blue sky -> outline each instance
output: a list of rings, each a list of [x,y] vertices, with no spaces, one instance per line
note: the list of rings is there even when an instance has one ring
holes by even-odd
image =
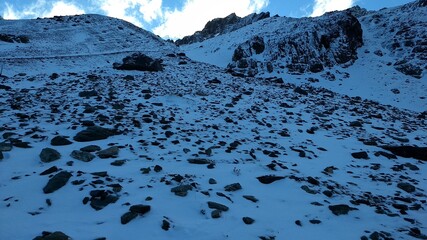
[[[94,13],[106,15],[123,19],[133,23],[162,37],[176,39],[193,33],[202,29],[206,22],[216,17],[224,17],[234,12],[239,16],[245,16],[253,12],[268,11],[273,15],[294,17],[317,16],[331,10],[341,10],[356,5],[372,10],[400,5],[410,2],[412,0],[3,0],[0,4],[0,14],[6,19],[18,19],[44,17],[51,17],[55,15],[70,15],[88,13]]]

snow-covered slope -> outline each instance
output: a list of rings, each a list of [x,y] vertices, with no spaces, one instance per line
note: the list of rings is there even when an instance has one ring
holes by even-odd
[[[333,12],[317,18],[308,18],[296,19],[284,17],[274,17],[261,20],[225,35],[221,35],[203,42],[180,46],[192,59],[226,67],[236,75],[264,77],[269,76],[281,76],[286,82],[299,83],[306,82],[315,86],[324,87],[345,94],[367,98],[385,103],[418,111],[425,111],[427,104],[425,93],[427,87],[425,71],[426,66],[425,45],[427,38],[426,28],[427,20],[427,9],[420,1],[391,9],[384,9],[377,12],[368,12],[357,7],[343,12]],[[313,78],[317,83],[312,83]]]
[[[0,21],[0,30],[15,37],[28,36],[30,43],[0,42],[0,53],[6,63],[3,73],[9,77],[0,80],[0,239],[64,239],[153,239],[399,239],[426,238],[426,176],[427,114],[387,105],[359,97],[352,97],[309,84],[294,79],[295,84],[285,82],[279,77],[284,75],[248,78],[230,75],[224,68],[190,60],[174,46],[121,21],[100,16],[84,15],[63,19],[84,19],[91,22],[75,31],[70,21],[47,20]],[[126,71],[113,69],[113,63],[137,52],[155,59],[156,69],[148,71]],[[72,40],[72,36],[84,34],[86,41]],[[106,40],[98,43],[100,35]],[[14,53],[13,48],[24,49]]]

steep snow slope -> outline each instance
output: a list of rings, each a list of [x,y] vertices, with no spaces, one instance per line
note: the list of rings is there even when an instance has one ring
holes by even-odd
[[[43,20],[46,24],[37,25],[48,30],[28,33],[30,41],[21,54],[7,59],[6,78],[0,78],[0,152],[0,239],[48,239],[60,231],[74,239],[330,239],[390,239],[426,238],[426,157],[427,133],[426,114],[385,105],[358,97],[351,97],[322,88],[308,85],[284,83],[278,78],[244,78],[231,75],[222,68],[188,59],[174,47],[141,30],[125,27],[123,21],[97,16],[78,16],[70,19],[91,19],[92,27],[87,26],[80,30],[87,40],[82,43],[92,49],[92,54],[77,57],[69,39],[76,33],[68,21]],[[122,71],[113,69],[112,63],[138,50],[154,58],[161,58],[163,66],[161,71]],[[28,26],[42,20],[4,22],[14,25],[14,39],[27,34]],[[127,39],[116,36],[135,34],[135,44],[121,50]],[[38,34],[53,35],[63,29],[64,41],[39,37]],[[12,49],[24,43],[2,43],[1,47],[7,54],[13,54]],[[104,47],[99,47],[97,38],[108,33]],[[387,146],[414,146],[404,151]],[[65,45],[68,51],[48,50]],[[54,54],[42,57],[41,52]]]
[[[306,83],[321,87],[326,87],[334,91],[353,96],[358,96],[417,111],[424,111],[427,107],[427,100],[424,95],[427,88],[426,78],[422,69],[426,68],[425,52],[427,9],[420,1],[400,7],[381,10],[377,12],[367,12],[357,8],[344,12],[334,12],[318,18],[295,19],[283,17],[275,17],[262,20],[225,35],[218,36],[200,43],[181,46],[182,50],[193,59],[213,64],[222,67],[227,67],[237,74],[261,77],[272,76],[281,77],[287,82],[297,83],[301,84]],[[357,15],[363,31],[362,40],[354,40],[354,28],[343,25],[351,13]],[[407,73],[412,71],[419,72],[418,67],[422,72],[414,78],[401,72]],[[262,46],[258,53],[254,46]],[[407,28],[408,22],[412,23],[413,27]],[[394,42],[398,42],[400,47],[396,48]]]

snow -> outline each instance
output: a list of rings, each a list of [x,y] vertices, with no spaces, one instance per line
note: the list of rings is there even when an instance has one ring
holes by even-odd
[[[273,84],[262,78],[237,78],[225,73],[223,68],[194,60],[222,65],[238,39],[222,35],[207,41],[197,51],[183,48],[190,58],[165,56],[181,50],[119,20],[90,15],[91,23],[75,31],[69,28],[73,23],[57,23],[53,20],[0,21],[0,30],[33,29],[28,34],[35,42],[27,46],[0,43],[0,51],[8,65],[4,73],[10,78],[0,79],[0,83],[12,87],[10,91],[0,89],[0,133],[13,132],[12,138],[30,142],[31,148],[26,149],[15,147],[0,160],[0,239],[32,239],[45,231],[61,231],[75,239],[141,239],[258,239],[262,236],[279,239],[357,239],[376,231],[386,231],[396,239],[409,239],[409,229],[416,226],[425,234],[426,211],[425,194],[427,183],[425,162],[410,158],[389,159],[374,154],[382,148],[363,144],[361,140],[376,137],[381,145],[401,145],[395,137],[407,138],[410,145],[427,146],[426,121],[418,118],[419,110],[426,107],[425,100],[418,99],[423,93],[424,81],[406,77],[381,63],[387,59],[362,54],[370,45],[360,49],[360,58],[351,68],[337,70],[350,72],[350,78],[329,82],[307,83],[304,78],[309,76],[277,75],[285,80],[286,84]],[[111,65],[137,50],[156,58],[162,58],[166,70],[159,72],[117,71]],[[82,143],[71,138],[86,127],[81,125],[81,120],[90,120],[109,129],[115,127],[123,133],[107,139]],[[81,202],[93,189],[111,189],[107,184],[120,183],[119,200],[98,211]],[[70,152],[95,143],[103,149],[113,145],[121,147],[118,158],[108,159],[96,158],[89,163],[70,158]],[[74,175],[65,186],[50,194],[44,194],[42,190],[50,177],[38,175],[53,165]],[[125,225],[120,224],[120,217],[134,204],[151,205],[151,211]],[[383,200],[375,206],[387,208],[395,217],[375,213],[375,207],[350,203],[369,193]],[[408,210],[406,215],[393,208],[392,203],[406,203],[393,199],[397,196],[410,197],[413,202],[407,206],[421,204],[420,210]],[[57,161],[42,164],[38,155],[45,146],[56,149],[63,156]],[[218,219],[211,217],[208,201],[218,202],[231,208]],[[340,216],[334,216],[327,206],[344,203],[359,209]],[[175,196],[170,189],[181,184],[194,184],[186,197]],[[49,141],[56,135],[68,136],[73,143],[66,146],[52,146]],[[269,185],[259,183],[256,176],[276,175],[286,177]],[[187,159],[206,158],[216,163],[211,170],[205,165],[189,164]],[[395,185],[402,181],[410,182],[418,189],[413,193],[404,192]],[[86,90],[96,90],[101,98],[80,98],[77,93]],[[354,159],[350,153],[366,150],[370,160]],[[398,172],[391,168],[407,163],[416,165],[420,170],[404,169]],[[223,186],[239,182],[243,189],[233,192],[226,192]],[[122,48],[122,36],[129,33],[133,43]],[[294,92],[297,83],[310,92],[305,96]],[[86,105],[106,107],[96,109],[95,113],[83,113]],[[247,216],[256,220],[252,225],[243,224],[242,218]],[[96,177],[90,173],[108,171],[108,178]],[[161,228],[163,219],[169,221],[172,227],[167,231]],[[361,121],[364,126],[357,128],[348,126],[351,121]],[[306,182],[309,176],[321,181],[318,186]],[[329,165],[337,168],[332,174],[322,173]],[[318,193],[311,195],[300,188],[305,185]],[[115,160],[127,160],[123,166],[109,165]],[[321,193],[333,187],[334,194],[330,198]],[[243,195],[254,195],[259,201],[255,203],[246,199]],[[146,99],[141,91],[151,89],[151,98]],[[176,173],[184,177],[181,183],[172,180]],[[48,34],[58,34],[57,38],[44,42]],[[110,118],[104,123],[98,119],[99,113]],[[105,45],[94,44],[99,37],[105,38]],[[391,96],[390,89],[396,87],[402,92]],[[302,157],[291,148],[304,150],[306,156]],[[124,109],[113,109],[114,103],[123,103]],[[29,119],[20,119],[17,113],[29,114]],[[151,168],[150,174],[142,174],[140,168]],[[270,156],[264,151],[277,151],[278,157]],[[98,80],[88,80],[88,74],[98,75]],[[60,75],[54,81],[48,77],[54,72]],[[163,167],[159,173],[153,170],[155,164]],[[80,185],[70,184],[75,180],[86,180]],[[167,129],[174,133],[170,138],[164,136]],[[276,160],[276,171],[267,167]],[[141,128],[134,126],[133,120],[141,121]],[[306,132],[312,127],[319,127],[313,134]],[[282,130],[289,132],[290,137],[279,135]],[[236,141],[240,143],[230,151],[230,144]],[[134,76],[135,80],[123,80],[126,75]],[[209,178],[214,178],[218,184],[208,184]],[[87,16],[79,16],[71,19],[87,20]],[[415,219],[415,224],[408,223],[404,218]],[[21,109],[12,109],[12,103],[20,105]],[[94,184],[93,180],[103,180],[105,184]],[[213,79],[221,80],[219,84],[208,83]],[[377,171],[371,167],[376,163],[381,165]],[[145,117],[152,119],[151,123],[142,122]],[[286,102],[294,108],[280,107]],[[373,118],[373,114],[382,114],[382,118]],[[216,193],[223,193],[232,200],[222,197]],[[321,220],[320,224],[309,223],[313,220]],[[344,95],[361,96],[361,100]],[[366,41],[374,41],[373,37],[367,36]],[[221,46],[214,56],[215,46]],[[55,103],[59,112],[52,111]],[[34,138],[36,134],[47,138]],[[364,99],[377,100],[378,104]],[[302,226],[294,224],[298,219]],[[49,30],[39,31],[47,26]],[[51,200],[51,207],[45,202]]]

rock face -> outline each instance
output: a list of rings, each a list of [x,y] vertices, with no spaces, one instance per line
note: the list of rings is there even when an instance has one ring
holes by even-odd
[[[290,73],[299,74],[307,72],[320,72],[326,67],[331,67],[337,65],[345,66],[350,65],[357,59],[357,49],[363,45],[363,34],[361,26],[357,18],[348,11],[346,12],[337,12],[329,13],[315,20],[299,19],[289,19],[289,26],[277,30],[276,36],[255,36],[238,46],[235,50],[232,59],[233,62],[228,65],[229,70],[252,76],[256,75],[260,70],[271,72],[276,68],[287,68]],[[289,31],[288,27],[298,29],[294,31]],[[264,59],[262,62],[258,59]]]
[[[210,38],[220,35],[233,31],[250,24],[266,18],[270,18],[270,12],[262,12],[258,14],[254,13],[247,16],[243,18],[238,17],[235,13],[233,13],[224,18],[217,18],[210,21],[206,24],[203,30],[197,32],[191,36],[187,36],[182,39],[176,41],[175,43],[178,45],[182,45],[194,43],[203,41]]]
[[[47,184],[43,189],[43,192],[47,194],[50,193],[52,193],[57,190],[64,186],[68,181],[71,177],[72,175],[71,173],[66,171],[62,171],[57,174],[50,179]]]
[[[135,53],[130,56],[125,57],[122,64],[118,63],[114,63],[113,67],[114,69],[123,70],[132,70],[145,71],[156,72],[161,71],[163,70],[162,61],[163,60],[158,59],[154,59],[144,54],[140,53]]]
[[[382,148],[389,151],[398,156],[409,158],[413,158],[424,161],[427,161],[427,147],[423,147],[405,146],[383,146]]]
[[[85,142],[99,140],[107,139],[109,137],[115,135],[115,131],[110,129],[105,128],[96,126],[92,126],[78,133],[77,134],[73,139],[78,142]]]

